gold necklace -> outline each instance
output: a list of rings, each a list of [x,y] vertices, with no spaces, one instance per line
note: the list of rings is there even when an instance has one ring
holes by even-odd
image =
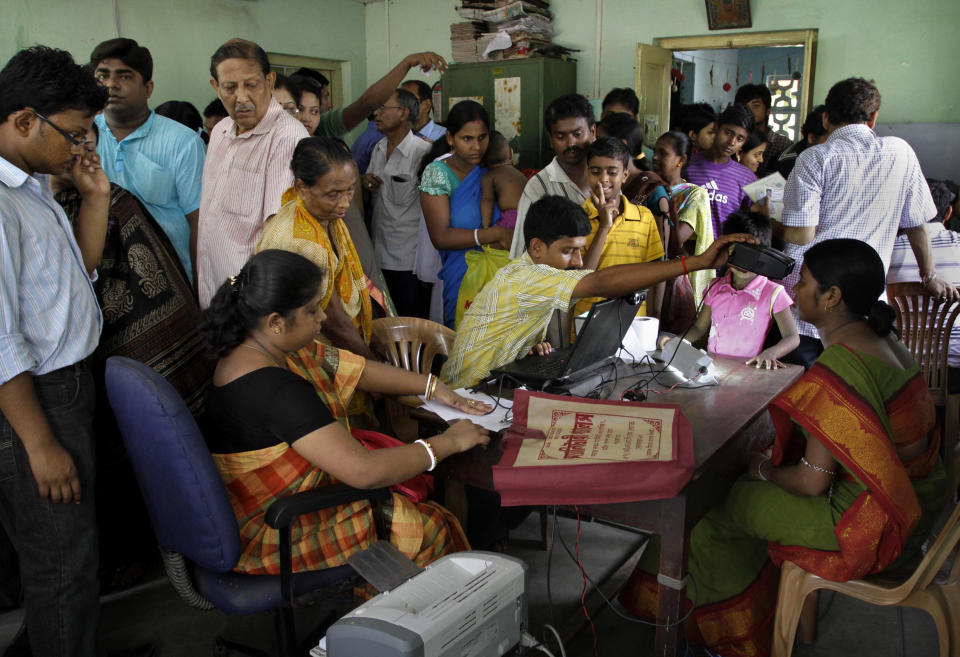
[[[282,369],[286,369],[277,360],[271,353],[261,346],[259,346],[259,342],[251,336],[251,339],[257,342],[258,346],[250,345],[245,343],[241,343],[240,346],[259,352],[265,355],[278,367]]]

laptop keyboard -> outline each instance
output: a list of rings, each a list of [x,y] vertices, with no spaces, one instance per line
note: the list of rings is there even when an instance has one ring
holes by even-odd
[[[541,357],[538,363],[538,373],[547,378],[551,378],[556,377],[562,374],[566,367],[567,359],[559,356],[551,359],[549,355]]]

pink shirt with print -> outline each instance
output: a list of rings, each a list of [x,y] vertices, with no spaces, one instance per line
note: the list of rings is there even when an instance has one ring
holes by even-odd
[[[750,358],[759,354],[762,350],[767,333],[773,323],[775,314],[790,306],[793,302],[782,286],[758,274],[743,290],[736,290],[733,286],[730,271],[708,289],[703,303],[711,308],[711,324],[708,341],[708,349],[710,353],[723,356]]]

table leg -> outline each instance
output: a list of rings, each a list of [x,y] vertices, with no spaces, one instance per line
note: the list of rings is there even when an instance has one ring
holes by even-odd
[[[678,654],[678,648],[682,626],[676,623],[684,612],[685,602],[685,589],[679,588],[686,574],[687,548],[688,544],[684,510],[685,504],[684,495],[672,500],[677,503],[669,510],[677,520],[668,525],[669,529],[661,533],[661,548],[660,563],[658,624],[670,626],[656,628],[654,655],[658,657],[673,657]]]

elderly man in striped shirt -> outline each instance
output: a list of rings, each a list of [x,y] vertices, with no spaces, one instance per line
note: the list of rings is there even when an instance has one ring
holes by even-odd
[[[286,111],[272,96],[275,75],[262,48],[253,42],[234,38],[217,49],[211,60],[211,83],[230,116],[219,122],[212,131],[203,172],[197,251],[197,283],[200,305],[205,308],[220,285],[229,277],[236,274],[252,254],[264,223],[279,210],[282,195],[294,182],[290,162],[297,143],[308,134],[303,125]]]

